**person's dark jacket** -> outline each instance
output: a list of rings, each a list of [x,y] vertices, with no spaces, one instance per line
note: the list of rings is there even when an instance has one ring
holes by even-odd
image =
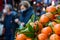
[[[12,13],[10,15],[6,15],[4,20],[4,27],[6,29],[6,33],[9,33],[9,34],[12,33],[12,31],[15,32],[16,28],[18,27],[18,24],[17,23],[16,24],[14,20],[17,19],[15,18],[15,15],[13,15]],[[12,30],[12,31],[11,30]]]
[[[25,23],[26,24],[34,13],[34,11],[32,7],[29,7],[28,9],[22,12],[20,12],[20,21]]]

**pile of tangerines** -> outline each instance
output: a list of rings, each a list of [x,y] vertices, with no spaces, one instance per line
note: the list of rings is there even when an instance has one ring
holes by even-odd
[[[33,25],[33,29],[36,30],[38,24],[38,32],[37,32],[34,34],[38,36],[35,36],[38,38],[35,40],[60,40],[60,5],[56,5],[58,6],[50,6],[46,8],[46,14],[43,14],[38,21],[30,23],[30,25]],[[18,35],[17,33],[16,40],[32,40],[32,38],[28,37],[23,33],[24,34],[20,34]]]

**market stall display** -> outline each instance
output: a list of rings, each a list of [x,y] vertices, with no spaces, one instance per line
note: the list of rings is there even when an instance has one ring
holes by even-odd
[[[46,8],[46,14],[43,14],[40,18],[40,19],[35,22],[34,22],[30,20],[26,25],[27,26],[22,29],[17,31],[16,38],[16,40],[60,40],[60,6],[59,5],[55,6],[52,6],[52,5]]]

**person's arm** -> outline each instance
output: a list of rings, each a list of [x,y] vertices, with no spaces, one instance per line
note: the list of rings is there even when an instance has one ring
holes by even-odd
[[[12,21],[15,23],[17,23],[18,19],[19,20],[17,16],[18,15],[13,15]],[[17,21],[16,22],[16,20],[17,20]]]
[[[12,21],[13,25],[14,23],[15,28],[18,28],[19,27],[18,22],[19,21],[15,21],[16,19],[20,20],[15,16],[13,16]]]

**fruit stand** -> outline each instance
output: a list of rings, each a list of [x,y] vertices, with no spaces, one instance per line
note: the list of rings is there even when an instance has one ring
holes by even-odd
[[[35,22],[30,20],[26,25],[27,26],[22,29],[17,31],[16,36],[16,40],[60,40],[60,5],[54,6],[50,5],[52,6],[47,7],[46,10],[46,14],[43,14],[40,18],[40,19]]]

